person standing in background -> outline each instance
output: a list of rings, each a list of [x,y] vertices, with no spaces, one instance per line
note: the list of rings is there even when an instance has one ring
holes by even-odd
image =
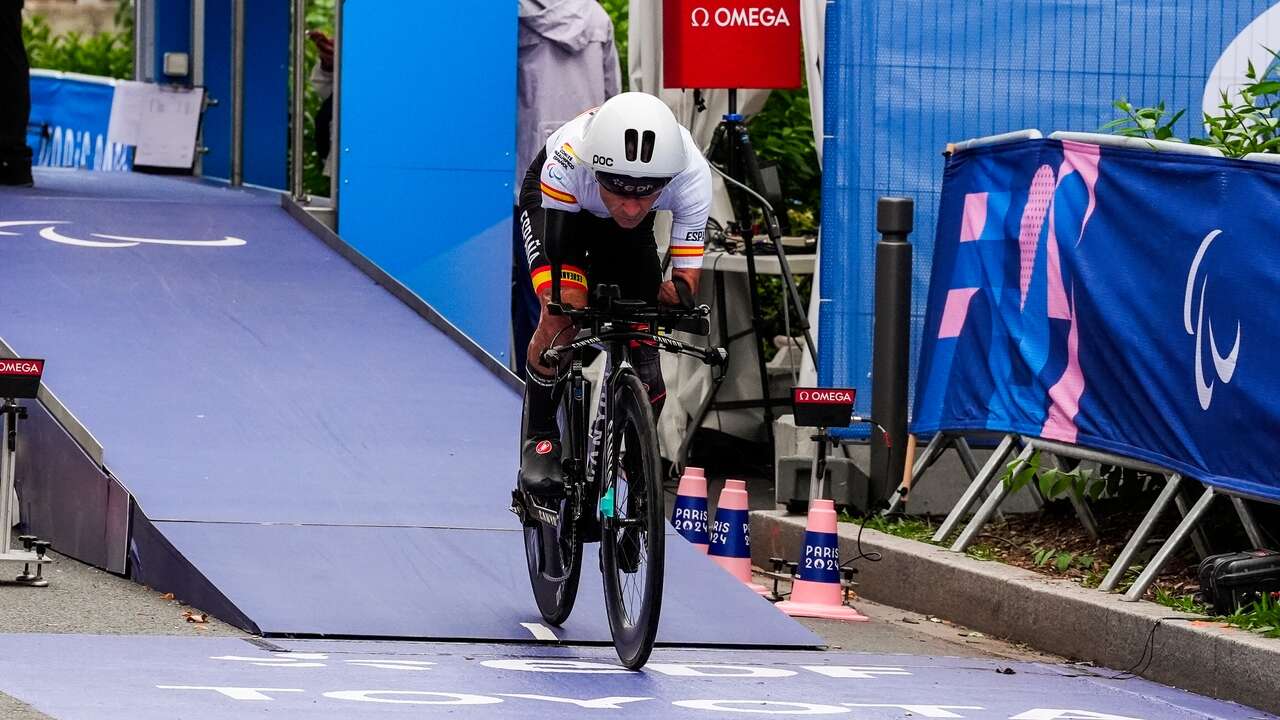
[[[0,0],[0,185],[29,187],[33,184],[32,171],[32,152],[25,142],[30,111],[30,71],[22,34],[22,16],[23,0]]]
[[[621,92],[619,59],[614,42],[614,29],[609,15],[597,0],[520,0],[517,87],[517,148],[513,187],[516,201],[527,168],[552,133],[577,116]],[[534,234],[528,230],[529,220],[516,207],[513,228],[512,300],[512,322],[514,345],[513,370],[523,377],[526,364],[525,352],[540,314],[539,303],[530,285],[525,244],[534,241]]]

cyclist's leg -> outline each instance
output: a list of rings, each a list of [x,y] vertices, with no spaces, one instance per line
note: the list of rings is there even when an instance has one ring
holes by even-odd
[[[653,229],[655,216],[651,213],[641,224],[630,230],[623,229],[610,219],[596,220],[590,248],[589,274],[593,282],[617,284],[624,299],[634,299],[656,304],[661,280],[661,264],[657,255]],[[658,349],[650,343],[633,342],[631,358],[633,366],[649,394],[656,418],[661,411],[666,397],[665,383],[662,376]]]
[[[560,335],[558,342],[566,342],[572,335],[572,325],[563,318],[550,316],[546,311],[544,293],[540,293],[541,315],[528,349],[524,403],[525,430],[521,450],[521,485],[524,490],[538,494],[556,495],[564,485],[560,461],[560,436],[556,415],[559,396],[556,368],[544,368],[537,360],[540,353]],[[545,159],[545,150],[534,160],[521,188],[519,221],[523,224],[527,221],[528,231],[525,248],[535,293],[544,282],[551,263],[544,231],[545,212],[542,207],[538,180],[540,168]],[[564,266],[581,267],[585,264],[585,251],[575,217],[562,229],[568,237],[562,237],[555,243],[558,259]]]

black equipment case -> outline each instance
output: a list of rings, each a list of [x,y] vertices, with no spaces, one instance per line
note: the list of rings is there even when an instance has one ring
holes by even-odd
[[[1236,611],[1240,606],[1253,602],[1258,594],[1266,592],[1280,592],[1280,552],[1259,549],[1249,551],[1214,555],[1204,558],[1199,567],[1200,593],[1205,603],[1211,606],[1218,615],[1227,615]]]

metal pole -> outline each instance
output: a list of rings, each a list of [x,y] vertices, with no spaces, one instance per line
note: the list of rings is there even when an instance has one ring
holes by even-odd
[[[193,87],[203,87],[205,83],[204,70],[206,53],[205,49],[206,5],[205,0],[192,0],[191,9],[191,55],[190,62],[191,72],[190,79]],[[193,174],[197,176],[203,175],[203,159],[205,152],[203,135],[204,123],[199,123],[197,128],[196,151],[194,157]],[[205,103],[209,100],[206,92]]]
[[[914,203],[910,198],[881,197],[877,206],[877,229],[882,235],[876,250],[875,315],[873,335],[872,418],[883,427],[889,438],[888,444],[882,433],[872,432],[870,470],[872,503],[883,502],[903,476],[907,435],[907,394],[909,363],[910,307],[912,248],[907,239],[913,228]]]
[[[1138,578],[1122,598],[1127,601],[1138,601],[1154,581],[1171,555],[1176,551],[1208,509],[1215,496],[1213,488],[1207,488],[1145,568]]]
[[[947,445],[945,432],[936,432],[922,453],[916,459],[909,482],[905,480],[899,484],[897,492],[893,493],[889,500],[889,505],[882,514],[888,515],[897,512],[907,501],[907,494],[921,475],[934,461],[935,455],[940,454],[945,451]]]
[[[977,477],[971,482],[932,538],[932,542],[939,543],[945,540],[962,520],[990,482],[999,477],[999,472],[1005,460],[1014,447],[1016,436],[1008,433],[1002,439],[994,452],[990,456]]]
[[[1144,517],[1100,584],[1098,589],[1104,592],[1112,592],[1119,584],[1135,558],[1146,544],[1157,522],[1177,492],[1182,479],[1181,475],[1176,473],[1170,476],[1153,505]]]
[[[333,215],[333,227],[335,232],[339,232],[339,220],[340,172],[342,152],[341,127],[341,102],[342,88],[344,0],[338,0],[335,4],[334,64],[333,73],[331,134],[332,142],[330,156],[331,160],[330,199]]]
[[[300,204],[305,202],[304,180],[305,154],[304,141],[305,57],[305,40],[306,0],[293,0],[293,66],[291,162],[293,199]]]
[[[243,124],[244,106],[245,0],[232,0],[232,85],[231,89],[232,101],[231,173],[230,182],[232,186],[241,186],[243,182]]]
[[[1237,513],[1248,538],[1255,549],[1262,549],[1267,547],[1259,526],[1256,520],[1252,514],[1245,499],[1232,496],[1231,501]]]
[[[0,411],[0,539],[4,544],[0,551],[0,555],[11,551],[12,536],[10,500],[14,490],[14,478],[15,454],[10,445],[9,435],[14,431],[16,423],[16,411],[11,411],[9,405],[12,401],[5,398],[3,411]]]
[[[997,480],[996,484],[986,499],[949,549],[956,552],[962,552],[970,545],[990,519],[997,511],[1000,504],[1009,492],[1008,486],[1005,482]],[[1026,445],[1017,458],[1024,462],[1029,459],[1034,450],[1031,445]]]

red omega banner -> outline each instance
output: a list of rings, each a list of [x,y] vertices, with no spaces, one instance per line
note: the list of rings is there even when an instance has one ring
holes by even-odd
[[[750,88],[791,89],[801,87],[802,59],[799,0],[664,0],[663,17],[664,57],[664,85],[668,88]]]

